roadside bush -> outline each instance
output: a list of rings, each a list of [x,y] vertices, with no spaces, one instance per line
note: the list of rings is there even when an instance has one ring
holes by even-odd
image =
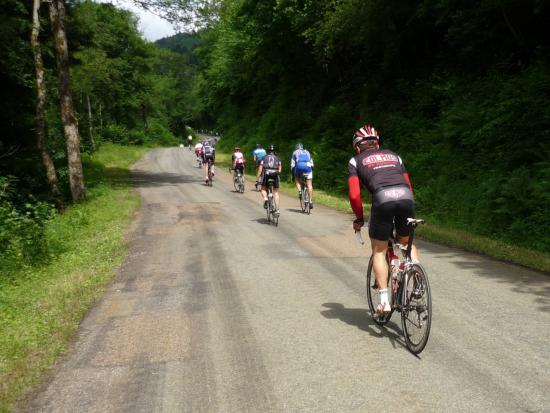
[[[5,276],[14,270],[24,265],[46,262],[49,257],[48,245],[44,233],[44,226],[56,213],[53,206],[45,202],[38,201],[31,197],[22,202],[18,200],[12,188],[15,179],[11,177],[0,177],[0,266]]]
[[[130,143],[130,134],[128,130],[125,126],[111,123],[104,129],[103,134],[104,139],[110,141],[114,143],[122,144],[126,145]]]
[[[146,133],[148,139],[151,143],[155,143],[164,146],[173,146],[178,144],[178,139],[174,136],[170,130],[156,119],[151,119],[148,130]]]

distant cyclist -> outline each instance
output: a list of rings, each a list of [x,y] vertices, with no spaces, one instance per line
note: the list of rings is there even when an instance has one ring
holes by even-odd
[[[380,303],[376,311],[379,315],[391,311],[389,303],[387,290],[388,276],[388,266],[386,260],[388,241],[392,232],[394,220],[399,243],[406,245],[408,241],[408,235],[407,218],[415,218],[414,198],[411,182],[400,157],[396,154],[389,150],[380,150],[379,145],[379,136],[375,128],[367,124],[356,130],[353,136],[353,147],[356,154],[348,163],[349,175],[349,200],[356,217],[352,227],[357,231],[364,225],[363,208],[360,188],[362,183],[372,195],[372,204],[369,225],[369,235],[371,242],[373,257],[373,266],[380,297]],[[413,246],[411,254],[413,261],[418,261],[416,248]]]
[[[213,177],[214,171],[215,153],[215,149],[210,141],[206,140],[203,144],[201,155],[204,166],[205,177],[205,181],[208,182],[208,164],[210,160],[212,164],[211,171]]]
[[[273,182],[273,186],[276,214],[279,215],[279,179],[282,169],[282,164],[279,158],[275,154],[275,147],[271,144],[268,148],[267,154],[260,162],[257,174],[262,175],[262,186],[261,191],[264,202],[264,208],[267,209],[268,199],[267,193],[268,185],[268,181]]]
[[[202,142],[197,142],[194,148],[197,159],[201,155],[203,144]]]
[[[301,179],[302,175],[305,175],[310,199],[309,204],[310,208],[313,208],[313,188],[312,184],[313,174],[313,160],[310,153],[306,149],[305,150],[300,142],[296,146],[291,158],[291,171],[295,181],[296,186],[298,190],[298,195],[301,199]]]
[[[191,135],[189,135],[187,139],[188,143],[189,151],[191,148],[191,147],[193,139]]]
[[[255,149],[252,154],[253,154],[253,158],[255,166],[258,170],[261,161],[263,160],[266,155],[266,151],[263,148],[261,144],[257,144]],[[256,181],[259,182],[260,180],[260,176],[259,172],[257,172]]]
[[[234,148],[234,151],[232,155],[232,168],[235,172],[235,176],[237,173],[244,174],[244,166],[246,161],[244,155],[241,151],[240,146],[239,148],[238,146]]]

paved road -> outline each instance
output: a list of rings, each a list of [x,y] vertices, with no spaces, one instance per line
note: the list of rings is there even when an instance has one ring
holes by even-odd
[[[430,342],[419,358],[412,355],[404,348],[398,316],[384,329],[375,326],[366,311],[364,276],[369,250],[358,245],[351,230],[351,216],[318,206],[310,217],[301,214],[296,199],[283,196],[279,228],[267,225],[258,194],[249,190],[243,195],[233,193],[229,175],[219,173],[212,189],[205,186],[187,148],[152,150],[135,167],[135,178],[144,203],[131,231],[131,253],[107,294],[83,322],[73,349],[55,369],[50,382],[34,399],[27,411],[60,412],[437,412],[550,412],[550,277],[453,249],[419,241],[421,258],[432,279],[434,315]]]

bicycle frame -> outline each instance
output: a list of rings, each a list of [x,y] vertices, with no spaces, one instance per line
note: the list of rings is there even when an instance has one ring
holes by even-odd
[[[409,235],[407,245],[403,245],[397,242],[397,237],[395,232],[390,240],[388,240],[388,250],[386,255],[386,259],[388,263],[389,272],[388,283],[392,288],[392,294],[395,294],[395,300],[391,307],[395,306],[395,309],[400,312],[404,310],[416,309],[416,306],[410,306],[407,301],[406,292],[407,291],[406,287],[409,282],[409,269],[413,264],[411,254],[414,237],[415,227],[420,223],[424,223],[424,220],[417,220],[409,218],[407,222],[409,229]],[[400,261],[400,265],[397,269],[397,285],[395,289],[394,288],[390,265],[391,255],[392,251],[395,255],[395,248],[398,248],[402,253],[404,260]]]

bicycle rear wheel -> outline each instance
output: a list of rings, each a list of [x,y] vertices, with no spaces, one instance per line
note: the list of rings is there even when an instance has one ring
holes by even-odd
[[[243,175],[239,176],[239,191],[240,193],[244,193],[245,191],[245,181]]]
[[[271,221],[275,224],[273,225],[278,226],[278,222],[279,218],[276,212],[276,210],[274,196],[271,196],[269,204],[270,204],[269,208],[271,216]]]
[[[305,212],[304,194],[304,188],[302,187],[299,198],[300,200],[300,205],[302,212]]]
[[[404,287],[402,299],[403,305],[401,316],[405,341],[408,348],[413,354],[418,354],[423,351],[427,343],[430,331],[432,315],[431,291],[427,275],[422,266],[418,264],[413,264],[407,272],[407,283]]]
[[[309,215],[310,213],[310,198],[309,191],[306,186],[306,188],[303,192],[303,200],[305,205],[304,212]]]
[[[210,166],[208,169],[208,186],[213,186],[212,175]]]
[[[391,318],[392,314],[394,310],[393,304],[391,313],[387,313],[380,317],[376,317],[375,314],[376,309],[380,303],[378,288],[375,278],[375,274],[373,270],[373,257],[371,256],[369,260],[366,282],[367,299],[372,318],[379,325],[385,325]],[[388,294],[391,294],[390,290],[388,288]],[[390,302],[395,301],[391,300]]]
[[[240,191],[239,177],[236,175],[234,175],[233,180],[235,191],[238,192]]]

